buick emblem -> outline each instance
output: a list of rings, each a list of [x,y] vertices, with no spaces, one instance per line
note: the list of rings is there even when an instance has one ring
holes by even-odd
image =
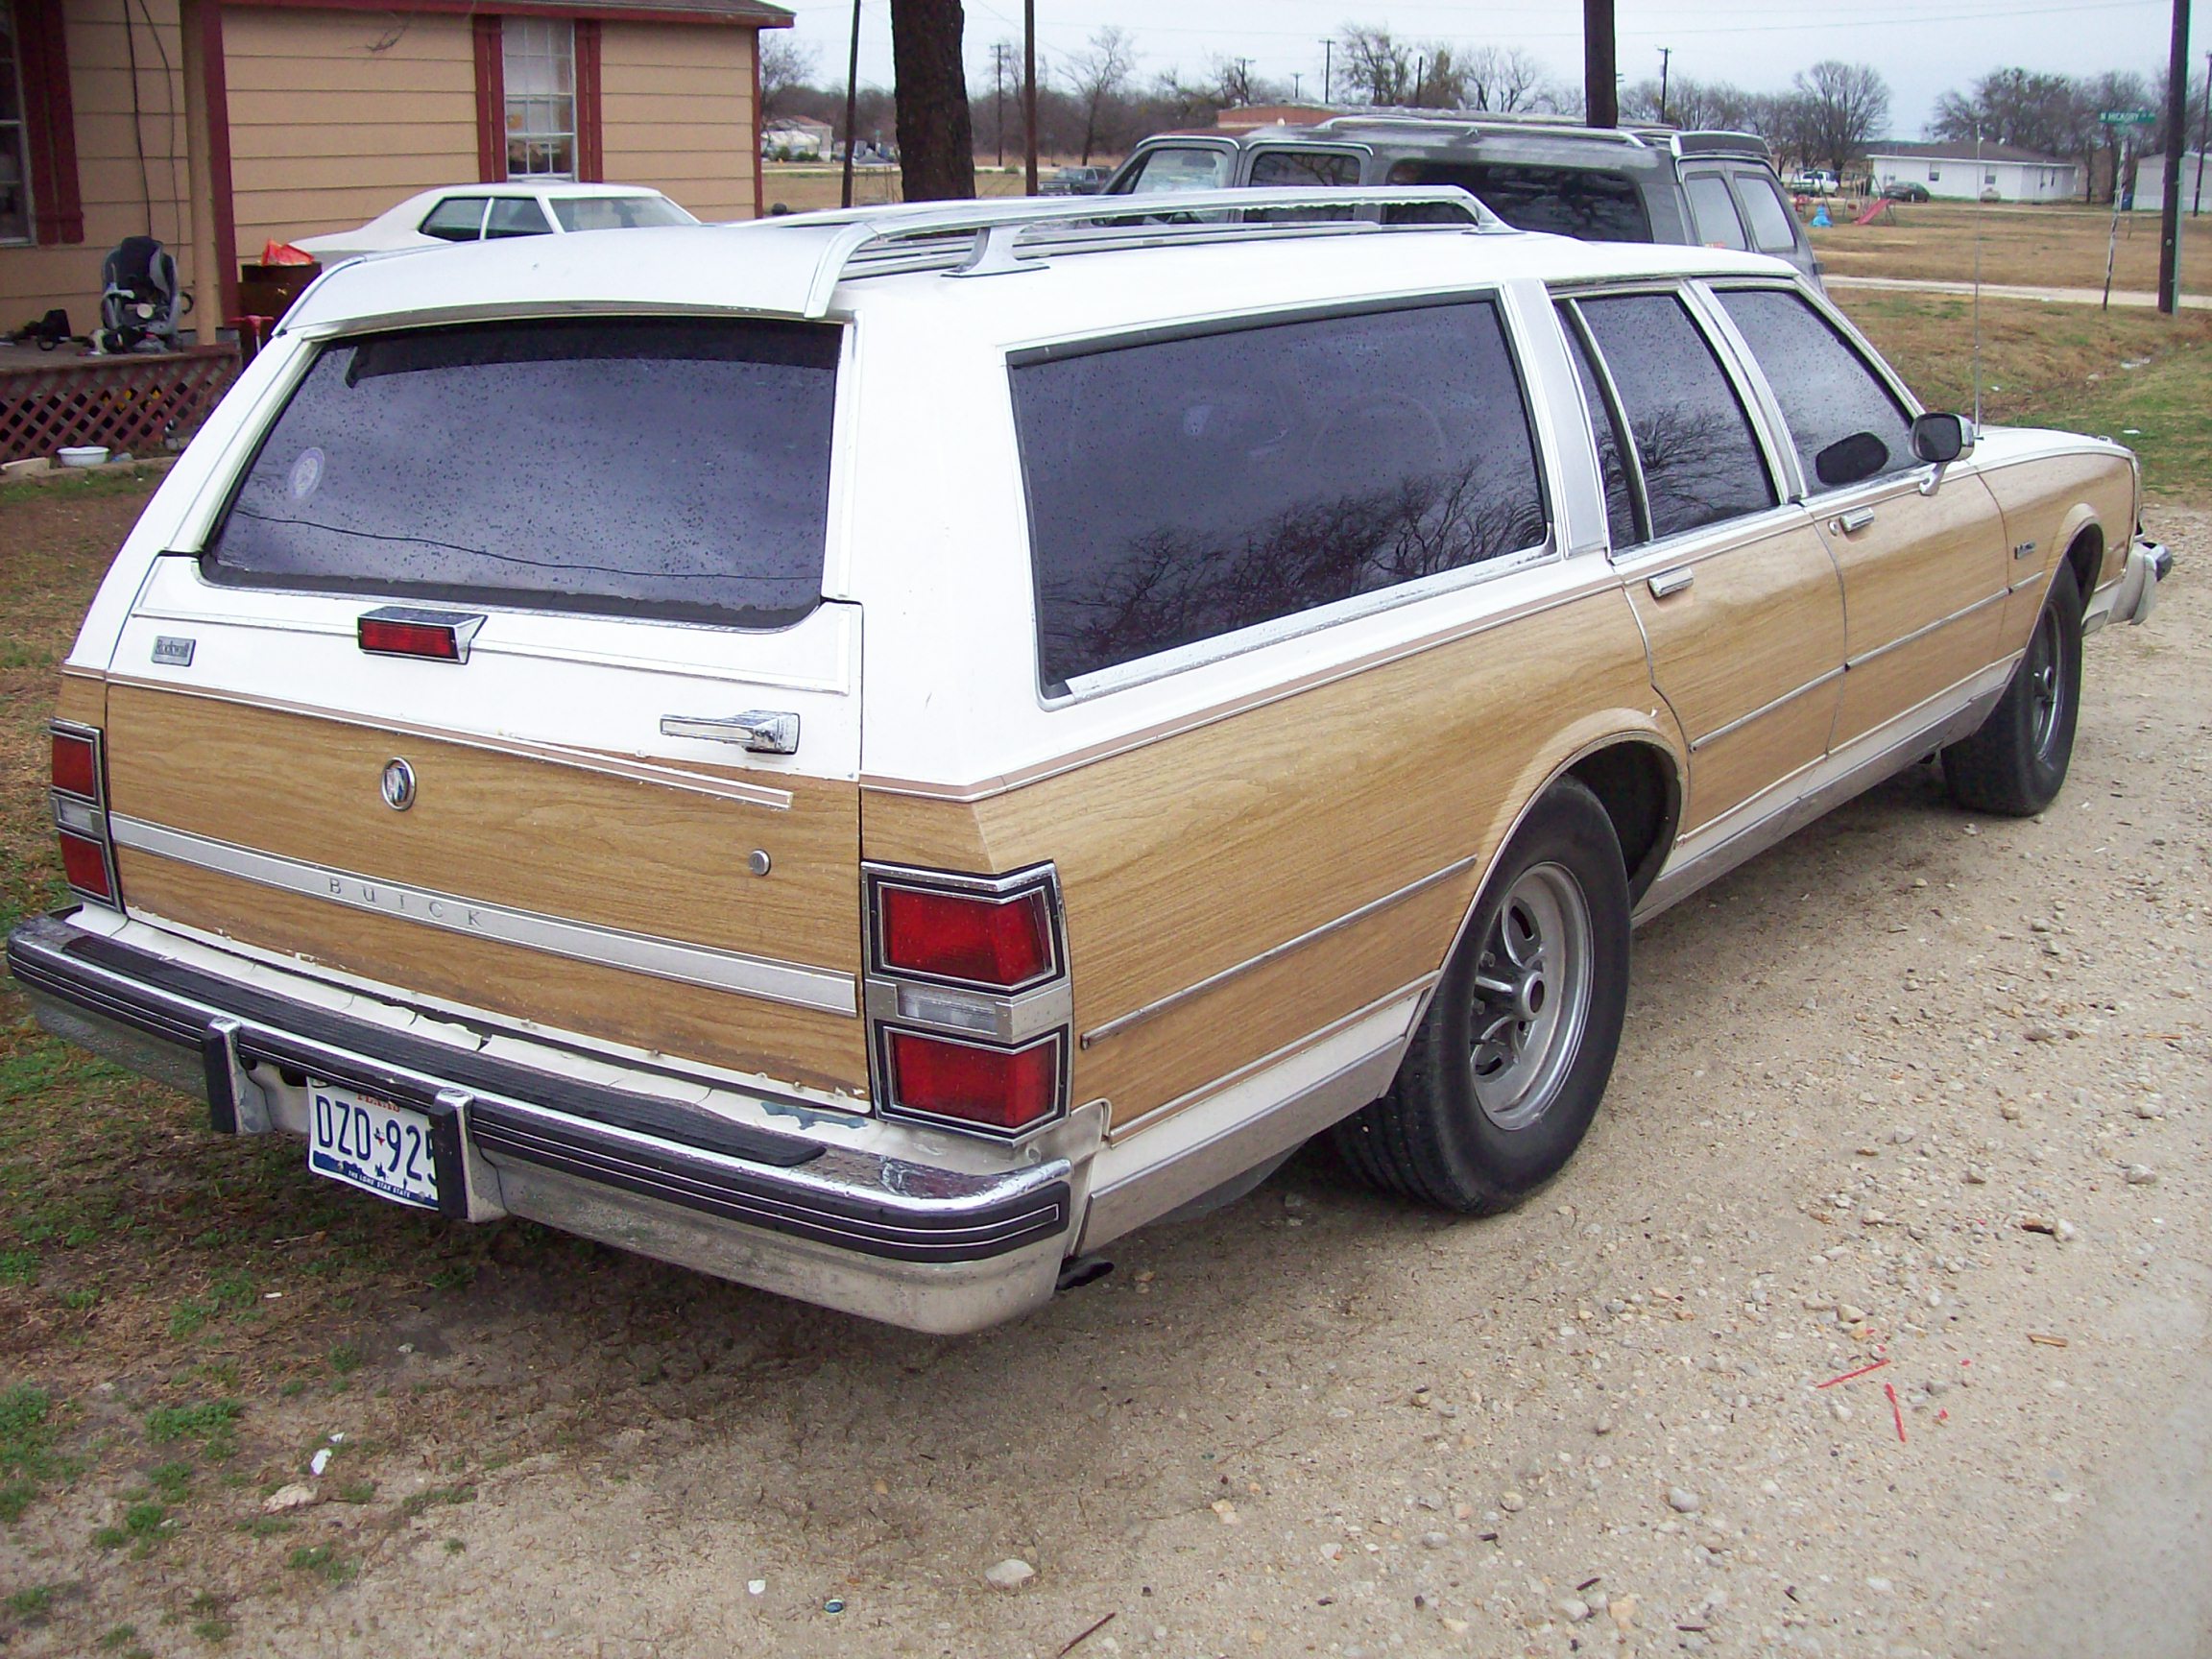
[[[380,793],[386,805],[395,810],[404,811],[412,805],[416,793],[416,779],[410,764],[404,758],[394,758],[384,766],[380,781]]]

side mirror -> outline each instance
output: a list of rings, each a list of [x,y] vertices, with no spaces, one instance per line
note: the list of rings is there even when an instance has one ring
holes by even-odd
[[[1911,428],[1911,439],[1914,454],[1922,462],[1944,466],[1954,462],[1973,446],[1974,435],[1971,423],[1962,416],[1952,413],[1927,413],[1916,418]]]
[[[1863,431],[1846,436],[1819,451],[1815,458],[1815,472],[1819,483],[1832,488],[1853,484],[1877,475],[1888,464],[1889,454],[1886,444],[1875,434]]]

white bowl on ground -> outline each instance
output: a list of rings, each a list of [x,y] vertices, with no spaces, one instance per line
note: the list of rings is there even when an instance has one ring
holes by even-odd
[[[62,467],[87,469],[105,465],[109,459],[110,449],[105,445],[61,446],[56,454]]]

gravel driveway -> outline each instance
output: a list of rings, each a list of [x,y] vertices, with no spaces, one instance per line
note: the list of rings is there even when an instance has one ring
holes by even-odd
[[[1231,1211],[1123,1242],[1114,1274],[1022,1323],[964,1340],[920,1339],[645,1264],[604,1286],[499,1286],[393,1326],[363,1374],[397,1401],[441,1388],[493,1388],[545,1450],[491,1475],[468,1503],[400,1502],[438,1489],[440,1448],[412,1443],[377,1467],[378,1503],[301,1509],[301,1537],[349,1532],[362,1576],[327,1595],[237,1600],[229,1651],[669,1659],[737,1654],[1081,1655],[1647,1653],[2200,1654],[2211,1650],[2212,1346],[2207,961],[2212,898],[2212,514],[2153,512],[2181,563],[2151,625],[2095,638],[2073,776],[2058,805],[2035,822],[1978,821],[1948,808],[1933,769],[1917,768],[1799,835],[1640,933],[1630,1022],[1609,1098],[1577,1162],[1536,1203],[1487,1222],[1408,1211],[1357,1190],[1311,1151]],[[607,1296],[646,1278],[678,1314],[642,1341],[604,1315]]]

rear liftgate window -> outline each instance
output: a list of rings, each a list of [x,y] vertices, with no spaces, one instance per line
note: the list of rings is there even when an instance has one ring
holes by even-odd
[[[1388,181],[1394,184],[1453,185],[1471,191],[1514,228],[1596,241],[1649,242],[1652,238],[1647,215],[1636,182],[1624,175],[1575,168],[1519,164],[1408,160],[1396,163],[1390,170]]]
[[[272,427],[202,560],[209,579],[264,586],[669,616],[752,627],[787,626],[820,601],[839,331],[833,327],[755,322],[638,319],[493,325],[387,334],[325,348]]]
[[[1523,392],[1494,304],[1479,301],[1270,325],[1017,362],[1012,382],[1032,520],[1042,676],[1047,694],[1086,690],[1085,678],[1132,661],[1408,582],[1542,546],[1549,527]]]

